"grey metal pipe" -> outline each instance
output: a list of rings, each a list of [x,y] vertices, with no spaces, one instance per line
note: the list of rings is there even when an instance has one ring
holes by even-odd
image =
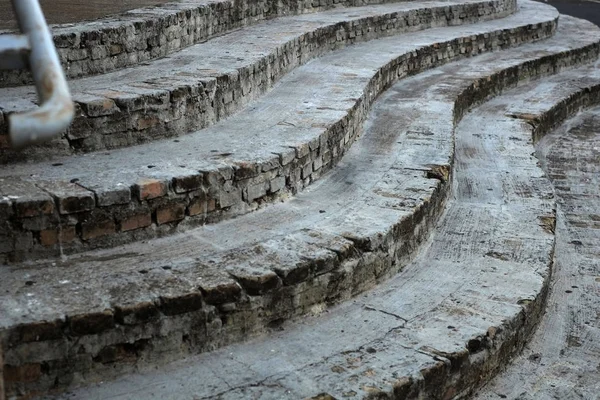
[[[40,108],[24,113],[12,114],[9,119],[9,133],[12,146],[21,147],[49,140],[67,129],[73,120],[74,114],[74,108],[67,82],[58,57],[50,31],[46,23],[38,0],[12,0],[13,5],[22,33],[28,37],[31,50],[29,56],[29,63],[40,102]]]

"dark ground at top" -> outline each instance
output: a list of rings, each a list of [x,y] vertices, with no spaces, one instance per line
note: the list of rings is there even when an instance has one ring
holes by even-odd
[[[40,0],[49,24],[78,22],[84,20],[91,20],[137,8],[165,3],[173,0]],[[555,7],[562,13],[576,17],[586,19],[600,26],[600,3],[593,0],[550,0],[545,2]],[[0,0],[0,29],[17,29],[13,14],[10,0]]]
[[[128,10],[165,3],[174,0],[39,0],[49,24],[78,22],[78,21],[98,19],[108,15],[120,13]],[[12,6],[10,0],[0,0],[0,29],[17,29],[17,24],[14,18]]]
[[[552,0],[548,1],[540,1],[552,5],[561,13],[588,20],[600,26],[600,2],[585,0]]]

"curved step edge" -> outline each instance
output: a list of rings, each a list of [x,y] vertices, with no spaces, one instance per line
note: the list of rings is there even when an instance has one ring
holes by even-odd
[[[219,330],[223,321],[228,320],[227,314],[237,310],[231,301],[239,296],[248,300],[255,299],[248,304],[240,304],[239,316],[243,318],[257,319],[263,325],[256,328],[259,332],[266,328],[271,322],[280,320],[283,315],[289,319],[290,303],[281,302],[283,294],[296,291],[296,295],[309,292],[316,297],[325,296],[314,304],[303,304],[302,313],[324,302],[335,293],[329,290],[322,292],[323,288],[328,288],[328,280],[346,276],[347,287],[357,286],[357,292],[363,291],[372,285],[360,286],[365,275],[387,276],[403,266],[394,261],[400,254],[390,256],[390,249],[380,246],[367,252],[355,243],[369,243],[369,238],[361,234],[359,229],[353,243],[337,235],[331,236],[326,234],[308,235],[304,232],[303,238],[294,240],[305,250],[299,250],[301,254],[309,247],[309,254],[315,252],[315,242],[319,243],[320,253],[327,248],[323,257],[312,257],[310,270],[323,272],[323,267],[334,268],[332,275],[328,274],[305,276],[295,289],[289,286],[281,286],[281,279],[285,279],[293,269],[287,271],[285,275],[274,276],[272,272],[265,274],[255,267],[246,268],[246,280],[239,279],[221,284],[222,276],[211,282],[202,291],[186,289],[195,286],[194,272],[190,272],[193,279],[186,281],[179,280],[169,283],[156,283],[163,292],[156,300],[134,304],[121,304],[110,310],[89,310],[90,314],[72,315],[66,318],[58,313],[55,321],[51,314],[34,316],[30,313],[29,318],[40,318],[44,321],[26,322],[16,326],[8,327],[16,321],[3,321],[4,329],[2,333],[3,347],[8,350],[7,363],[15,374],[11,376],[22,376],[16,371],[23,371],[29,368],[40,368],[44,362],[44,372],[49,366],[54,373],[63,374],[79,383],[81,379],[98,379],[98,374],[103,377],[131,370],[131,365],[111,365],[110,362],[119,359],[119,351],[125,350],[131,346],[131,341],[121,342],[126,331],[139,338],[140,342],[132,341],[141,345],[149,339],[140,339],[140,335],[155,330],[161,334],[167,334],[152,344],[174,352],[173,359],[181,355],[177,352],[193,350],[206,350],[223,344],[224,334]],[[51,347],[55,361],[61,351],[53,340],[64,334],[73,334],[80,335],[74,340],[85,345],[81,349],[89,348],[93,352],[98,370],[93,371],[85,370],[90,367],[89,363],[78,364],[74,358],[71,362],[58,362],[40,361]],[[237,250],[223,257],[225,261],[241,264],[258,255],[251,249],[244,251]],[[420,224],[433,224],[441,211],[438,201],[443,201],[443,196],[439,196],[437,202],[424,202],[424,206],[433,208],[426,212],[433,212],[433,216],[429,216]],[[198,318],[207,325],[195,334],[201,338],[184,334],[181,338],[173,342],[175,333],[183,324],[185,332],[193,332],[189,329],[198,322]],[[16,269],[11,272],[12,276],[2,280],[2,284],[14,289],[19,286],[16,282],[23,279],[23,270]],[[40,383],[13,382],[9,382],[12,391],[29,390]],[[405,389],[421,390],[422,381],[411,378],[407,381],[402,381]],[[517,72],[517,80],[530,78],[532,74],[531,69],[523,69],[517,65],[512,68]],[[229,332],[238,340],[246,337],[253,328],[247,327],[237,332]],[[11,304],[18,296],[10,295],[2,301],[16,311],[20,309],[16,304]],[[403,221],[399,221],[399,225],[395,225],[391,228],[392,240],[397,240]],[[537,301],[524,305],[526,311],[523,316],[540,307]],[[433,193],[444,194],[442,180],[434,179],[438,186],[431,189]],[[144,324],[156,323],[156,321],[146,321],[162,314],[162,322],[152,329]],[[484,77],[461,92],[484,86],[479,83],[491,81]],[[450,357],[455,362],[472,361],[463,354]],[[432,371],[446,370],[446,361],[436,363]],[[49,383],[55,381],[56,376],[51,376],[40,386],[47,390]],[[306,263],[297,265],[300,273],[295,276],[302,276],[302,270],[306,270]],[[552,71],[542,66],[539,73],[543,75]],[[183,310],[187,314],[172,315],[175,309]],[[91,305],[88,299],[83,299],[82,308]],[[355,258],[357,254],[366,264],[357,263]],[[423,371],[426,379],[434,379],[434,376]],[[266,310],[273,311],[265,318],[261,315]],[[372,238],[378,239],[378,243],[382,244],[381,235],[376,235]],[[505,80],[493,80],[501,87]],[[110,369],[103,365],[102,360],[109,362]],[[456,368],[451,368],[445,372],[456,373]],[[40,268],[39,273],[45,275],[45,268]],[[91,353],[84,357],[82,352],[81,357],[92,359]],[[82,371],[74,372],[73,368],[82,368]],[[454,108],[462,105],[454,101]],[[449,357],[452,355],[437,355],[436,357]],[[508,352],[507,347],[501,347],[503,352]],[[503,328],[510,328],[513,321]],[[246,291],[240,295],[240,287]],[[490,344],[481,338],[482,344]],[[416,233],[422,228],[414,227]],[[99,262],[108,262],[100,257]],[[319,290],[318,285],[326,285]],[[152,279],[165,279],[158,276]],[[20,314],[17,319],[24,318]],[[32,352],[32,347],[38,350]],[[344,264],[344,260],[351,262]],[[365,239],[357,241],[361,237]]]
[[[165,235],[205,223],[213,223],[252,211],[261,205],[275,202],[304,188],[336,165],[353,142],[373,101],[379,93],[397,80],[411,74],[467,56],[546,38],[555,32],[556,18],[543,23],[500,29],[433,44],[407,54],[392,57],[375,71],[362,93],[337,121],[329,122],[327,127],[309,130],[310,139],[301,133],[304,143],[294,144],[281,143],[284,150],[276,154],[260,155],[252,160],[234,159],[228,163],[206,164],[206,169],[172,168],[165,171],[143,168],[130,177],[120,168],[111,186],[101,180],[102,176],[81,177],[85,169],[65,160],[65,167],[59,170],[61,178],[44,178],[44,174],[53,174],[57,171],[36,165],[15,165],[16,177],[8,166],[3,173],[3,184],[0,190],[3,220],[9,223],[5,231],[7,246],[0,253],[5,262],[56,256],[62,251],[71,254],[94,248],[109,247]],[[572,52],[593,55],[598,46],[589,44]],[[430,50],[439,54],[435,59],[429,55]],[[108,175],[110,171],[103,170],[96,173]],[[81,161],[85,166],[88,160],[81,157]],[[460,50],[471,48],[471,53]],[[21,177],[17,174],[33,175]]]
[[[240,30],[210,42],[194,46],[179,55],[118,73],[69,82],[76,106],[75,121],[62,137],[44,145],[22,151],[9,149],[7,139],[9,113],[26,111],[36,107],[37,100],[30,87],[0,89],[0,145],[0,161],[7,163],[21,160],[28,161],[38,156],[46,159],[54,155],[87,152],[131,146],[177,136],[213,125],[231,115],[272,88],[281,78],[299,66],[326,53],[352,44],[435,26],[454,26],[504,17],[516,11],[516,0],[444,2],[402,3],[356,9],[355,14],[350,16],[346,13],[310,15],[303,17],[284,17],[268,25]]]
[[[350,13],[352,8],[364,6],[361,1],[349,0],[342,2],[332,0],[313,2],[272,2],[264,0],[246,0],[242,1],[220,0],[207,2],[202,0],[187,0],[183,2],[173,2],[153,7],[147,7],[128,11],[116,16],[109,16],[95,21],[52,25],[55,45],[68,78],[74,78],[105,73],[132,66],[166,56],[190,46],[244,27],[251,26],[278,17],[320,12],[336,8],[347,8]],[[23,71],[0,71],[0,88],[32,83],[28,73]],[[395,0],[368,1],[368,5],[393,3]],[[0,34],[13,32],[9,30],[0,30]]]

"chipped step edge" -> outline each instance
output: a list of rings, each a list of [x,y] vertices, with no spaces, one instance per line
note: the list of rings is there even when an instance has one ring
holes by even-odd
[[[314,142],[318,147],[307,154],[299,153],[304,149],[310,149],[310,143],[297,147],[292,161],[273,170],[270,166],[273,160],[268,160],[264,163],[237,165],[210,172],[173,177],[168,179],[150,179],[126,184],[114,192],[98,193],[85,189],[86,183],[53,182],[43,187],[43,198],[29,201],[26,193],[1,193],[5,196],[0,204],[3,218],[19,226],[24,222],[32,225],[33,230],[9,231],[15,247],[4,253],[4,262],[59,256],[60,244],[67,255],[96,248],[105,248],[168,234],[186,228],[219,221],[252,211],[264,204],[278,201],[301,190],[337,164],[354,140],[375,97],[374,93],[381,90],[409,73],[407,65],[422,52],[412,52],[407,55],[400,55],[373,74],[379,79],[372,79],[363,93],[345,117],[330,126]],[[286,184],[275,191],[265,190],[263,196],[249,200],[244,198],[243,189],[254,182],[267,182],[283,177]],[[534,41],[552,35],[556,27],[556,18],[546,23],[537,24],[534,28],[523,26],[526,37],[524,41]],[[318,172],[311,169],[307,176],[306,167],[325,150],[318,146],[322,141],[339,154],[322,165]],[[438,66],[454,60],[440,57],[439,61],[417,67],[414,72]],[[512,38],[506,38],[507,43],[497,44],[489,50],[513,47]],[[489,32],[474,37],[489,42],[497,39]],[[393,64],[397,72],[382,74]],[[99,203],[100,196],[105,196],[107,203]],[[472,47],[476,53],[484,52],[477,46]],[[506,30],[500,29],[494,32],[501,36]],[[279,163],[284,158],[284,154],[279,154]],[[457,44],[458,40],[451,40],[450,45]],[[84,224],[89,228],[89,233],[85,233]],[[441,44],[437,44],[439,51],[443,51]],[[362,112],[355,112],[359,104]],[[66,233],[69,237],[58,239]],[[509,28],[513,35],[516,28]],[[130,227],[129,221],[135,219]],[[60,190],[51,189],[58,186]]]
[[[487,360],[481,361],[482,354],[468,356],[468,361],[466,365],[461,361],[457,364],[462,367],[458,370],[459,375],[466,366],[470,371],[476,371],[470,367],[471,363],[482,367],[473,375],[469,377],[465,376],[459,379],[455,376],[449,375],[445,384],[452,384],[456,388],[455,382],[461,379],[465,382],[475,380],[474,376],[483,376],[488,378],[522,347],[527,337],[531,334],[543,310],[544,300],[547,293],[547,282],[545,282],[544,288],[534,300],[523,304],[524,310],[511,321],[507,322],[508,326],[499,327],[507,333],[507,337],[499,343],[492,344],[492,348],[486,350]],[[466,361],[465,354],[456,354],[452,355],[438,355],[442,360],[432,371],[424,371],[422,378],[406,377],[399,380],[394,390],[398,395],[403,393],[407,396],[412,393],[422,392],[426,381],[438,382],[437,373],[431,373],[441,369],[452,373],[456,372],[456,359]],[[472,388],[463,393],[460,389],[455,395],[463,398]],[[496,357],[491,365],[488,357]],[[576,101],[575,96],[571,96],[572,101]],[[478,340],[487,341],[486,337]],[[262,332],[264,326],[257,330]],[[4,332],[5,339],[9,336]],[[542,134],[540,129],[537,134]],[[565,104],[563,101],[558,104]],[[579,93],[584,93],[584,89]],[[477,382],[483,383],[479,379]]]
[[[169,77],[130,82],[124,88],[121,81],[116,87],[107,82],[106,88],[73,93],[76,109],[74,122],[62,137],[42,147],[44,154],[57,149],[74,153],[97,151],[129,146],[177,136],[210,126],[240,110],[246,104],[262,95],[284,76],[301,65],[328,52],[353,44],[408,32],[417,28],[425,29],[430,26],[457,25],[456,19],[463,24],[483,22],[508,16],[517,10],[516,0],[493,0],[489,1],[457,3],[450,7],[437,4],[433,7],[398,11],[366,16],[358,19],[321,25],[277,45],[261,58],[239,68],[233,72],[229,69],[208,74],[204,71],[196,76],[177,76],[171,73]],[[22,153],[8,148],[7,135],[9,114],[16,110],[0,110],[0,149],[4,149],[0,162],[9,163],[22,157]],[[110,137],[112,142],[108,145],[101,140],[105,137]],[[486,7],[482,16],[477,11],[481,7]]]
[[[193,45],[227,33],[233,30],[254,25],[274,18],[320,12],[342,7],[350,9],[367,5],[351,0],[341,2],[333,0],[321,1],[315,6],[309,2],[296,2],[297,7],[290,7],[293,2],[281,2],[273,4],[265,0],[218,0],[209,2],[203,1],[187,1],[183,3],[174,2],[126,11],[120,14],[108,16],[94,21],[84,21],[76,23],[57,24],[50,26],[54,33],[54,42],[68,78],[75,78],[105,73],[163,57]],[[0,71],[0,87],[6,87],[31,84],[31,79],[26,71],[12,72]],[[402,0],[369,1],[369,5],[402,2]],[[0,35],[13,32],[9,30],[0,30]]]

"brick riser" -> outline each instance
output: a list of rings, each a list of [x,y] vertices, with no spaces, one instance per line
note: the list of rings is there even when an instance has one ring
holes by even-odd
[[[502,49],[550,37],[556,29],[556,21],[536,25],[497,31],[432,45],[425,49],[401,56],[379,69],[347,115],[326,129],[317,140],[292,149],[292,153],[264,163],[238,165],[234,169],[195,175],[174,177],[169,181],[154,179],[136,183],[115,193],[95,193],[72,183],[52,183],[41,187],[46,193],[32,200],[24,196],[14,200],[0,199],[0,217],[8,223],[6,246],[0,250],[5,262],[57,256],[59,252],[58,242],[61,235],[64,253],[71,254],[95,248],[104,248],[166,235],[185,228],[221,221],[253,210],[265,204],[274,202],[303,189],[337,164],[360,131],[369,109],[378,94],[403,77],[456,60],[489,51]],[[128,204],[112,204],[115,199],[130,199]]]
[[[353,44],[410,31],[427,29],[433,26],[453,26],[504,17],[516,11],[516,0],[495,0],[488,3],[481,3],[432,7],[412,12],[396,12],[333,24],[305,33],[294,39],[282,44],[256,62],[240,68],[235,72],[216,72],[213,76],[204,72],[189,76],[170,76],[130,83],[137,87],[124,89],[119,85],[111,86],[110,82],[101,90],[73,94],[76,105],[76,116],[74,122],[62,138],[40,147],[38,151],[46,158],[53,154],[60,155],[126,147],[177,136],[208,127],[234,114],[250,102],[262,95],[284,76],[299,66],[326,53]],[[5,163],[28,160],[31,148],[24,152],[11,150],[8,143],[8,115],[13,109],[0,110],[0,162]]]
[[[158,7],[134,10],[115,16],[88,23],[57,25],[53,27],[55,44],[68,79],[105,73],[132,66],[168,55],[195,44],[200,43],[233,30],[253,25],[277,17],[319,12],[338,7],[350,7],[366,5],[356,1],[323,0],[315,3],[299,1],[248,0],[238,1],[219,0],[206,4],[191,5],[189,0],[185,4],[169,3]],[[32,83],[29,73],[25,71],[0,71],[0,87],[9,87]],[[367,2],[369,5],[391,3],[396,1],[376,0]]]
[[[7,354],[29,354],[29,358],[21,356],[23,364],[6,366],[5,379],[10,394],[42,393],[48,390],[60,390],[69,385],[105,379],[130,372],[143,365],[176,359],[192,352],[207,351],[260,333],[278,321],[304,314],[316,305],[343,301],[373,286],[381,279],[395,274],[412,258],[415,249],[427,236],[442,212],[446,200],[450,194],[451,171],[447,171],[449,180],[438,180],[438,186],[432,192],[431,199],[419,206],[413,217],[391,228],[381,247],[373,248],[357,242],[353,248],[339,254],[331,271],[292,285],[259,289],[240,279],[241,293],[222,291],[215,297],[193,293],[175,298],[162,298],[154,303],[140,304],[128,309],[120,308],[96,314],[71,316],[66,320],[19,326],[3,333],[3,341]],[[542,314],[549,276],[543,290],[517,317],[476,340],[462,354],[444,354],[450,365],[441,361],[430,369],[422,371],[424,380],[400,379],[394,387],[393,398],[463,396],[462,390],[469,390],[481,384],[523,346]],[[478,79],[456,96],[454,113],[456,120],[471,106],[521,81],[553,73],[568,66],[566,60],[576,63],[582,60],[567,52],[557,56],[550,56],[502,71],[487,78]],[[583,89],[539,118],[547,122],[533,131],[534,137],[540,137],[548,127],[558,124],[568,113],[599,100],[600,88]],[[591,60],[599,55],[596,45],[584,59]],[[312,299],[298,307],[294,299]],[[52,354],[48,359],[40,360],[41,354]],[[235,324],[238,319],[245,321],[241,326]],[[565,107],[569,112],[558,112]]]

